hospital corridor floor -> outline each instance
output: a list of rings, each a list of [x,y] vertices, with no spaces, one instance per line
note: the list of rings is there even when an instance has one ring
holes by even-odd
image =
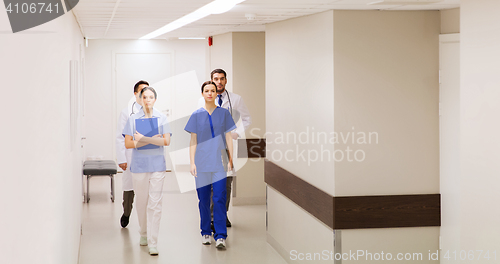
[[[158,241],[159,256],[149,256],[148,247],[139,245],[139,227],[135,207],[132,212],[129,225],[125,228],[120,227],[120,218],[123,212],[122,205],[122,195],[121,172],[115,176],[115,203],[111,202],[110,195],[110,182],[109,177],[95,177],[90,180],[90,203],[83,203],[82,222],[82,232],[79,259],[79,264],[137,264],[154,263],[197,264],[226,263],[231,264],[260,263],[285,264],[286,262],[266,241],[266,205],[244,206],[231,206],[228,216],[233,225],[228,229],[227,250],[217,250],[212,238],[212,245],[202,245],[199,224],[198,199],[195,191],[180,193],[174,173],[167,173],[164,185],[163,208]]]

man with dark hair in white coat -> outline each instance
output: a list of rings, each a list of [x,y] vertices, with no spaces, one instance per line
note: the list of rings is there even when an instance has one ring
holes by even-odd
[[[118,122],[116,141],[116,147],[117,159],[119,166],[123,171],[122,181],[123,189],[123,214],[120,220],[120,223],[123,228],[128,225],[130,216],[132,210],[134,197],[134,192],[132,180],[132,175],[129,169],[128,169],[131,163],[132,155],[132,149],[126,149],[122,132],[130,116],[140,111],[142,107],[139,95],[142,89],[149,86],[148,82],[141,80],[134,85],[134,93],[136,100],[131,107],[127,107],[122,110]]]

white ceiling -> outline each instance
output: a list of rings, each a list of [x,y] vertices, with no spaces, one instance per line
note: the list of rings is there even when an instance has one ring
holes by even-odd
[[[332,9],[353,10],[440,10],[460,7],[460,0],[445,0],[438,3],[423,5],[366,5],[376,0],[246,0],[229,11],[218,15],[212,15],[184,27],[158,37],[158,39],[185,37],[205,37],[235,31],[265,31],[265,24],[321,12]],[[85,36],[90,39],[137,39],[191,12],[207,4],[213,0],[85,0],[80,0],[78,4],[73,10]],[[247,20],[244,15],[251,12],[256,15],[256,20]]]

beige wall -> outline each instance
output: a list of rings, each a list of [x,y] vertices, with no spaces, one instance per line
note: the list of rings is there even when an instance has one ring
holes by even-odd
[[[265,32],[234,32],[232,35],[233,75],[232,77],[234,86],[233,91],[241,96],[249,110],[253,122],[246,132],[246,138],[263,138],[266,130],[265,117]],[[238,175],[236,181],[236,196],[233,201],[233,205],[246,204],[265,204],[266,188],[264,180],[264,160],[252,158],[248,160],[242,168],[238,171]],[[242,163],[243,159],[237,160]]]
[[[79,250],[82,202],[80,136],[79,125],[73,135],[70,134],[70,60],[78,60],[80,71],[82,59],[85,54],[82,35],[73,15],[69,13],[37,27],[21,32],[12,34],[7,14],[2,6],[0,10],[0,79],[12,81],[2,88],[6,99],[2,102],[3,108],[13,113],[3,116],[0,135],[3,140],[0,164],[2,171],[0,179],[0,196],[2,216],[0,220],[0,263],[25,263],[58,264],[77,263]],[[76,114],[78,124],[81,120],[80,113]]]
[[[335,164],[335,196],[385,195],[439,193],[439,121],[438,111],[439,89],[438,79],[440,18],[438,11],[339,11],[334,12],[335,110],[335,127],[340,139],[347,137],[347,132],[356,135],[354,144],[350,140],[336,144],[336,149],[358,151],[358,160],[352,157],[353,162],[345,159]],[[379,252],[392,253],[395,260],[398,253],[423,253],[423,261],[394,260],[390,263],[431,263],[428,258],[428,249],[435,253],[438,248],[439,228],[430,227],[426,228],[401,228],[348,230],[342,231],[342,252],[356,251],[360,250],[375,253]],[[356,261],[350,260],[344,263],[374,263],[361,256]],[[378,137],[369,138],[370,132],[375,132]],[[365,159],[361,160],[359,153],[365,153]],[[362,135],[367,135],[367,143],[363,141]]]
[[[358,152],[358,160],[349,161],[345,159],[335,164],[335,196],[415,194],[439,193],[439,135],[438,110],[439,88],[438,80],[440,19],[438,11],[335,11],[335,42],[334,47],[335,75],[335,130],[341,137],[356,134],[354,145],[349,139],[345,145],[342,141],[335,147],[347,153],[347,147]],[[369,132],[376,132],[378,136],[378,144],[375,136],[371,137],[371,145],[368,139]],[[362,134],[367,134],[367,144],[362,139]],[[360,159],[365,152],[365,160]]]
[[[233,88],[233,62],[232,55],[233,51],[232,38],[232,32],[214,36],[213,37],[213,44],[209,50],[210,64],[210,68],[206,70],[209,73],[214,69],[221,68],[225,70],[228,76],[228,82],[226,88],[231,92]],[[207,77],[210,78],[210,73]]]
[[[440,10],[441,16],[441,34],[460,33],[460,8],[455,8],[453,9]]]
[[[440,263],[436,259],[439,246],[439,227],[428,227],[424,228],[418,227],[416,228],[396,228],[374,229],[365,229],[345,230],[341,231],[342,249],[342,253],[354,253],[354,258],[341,262],[348,264],[388,263],[403,264],[412,263],[410,264],[425,263]],[[441,254],[438,258],[441,259]],[[434,255],[430,256],[429,253]]]
[[[492,0],[461,0],[461,31],[460,42],[461,78],[460,107],[461,111],[460,128],[460,150],[461,182],[460,191],[461,215],[460,219],[461,249],[472,249],[489,250],[491,255],[493,250],[499,251],[500,246],[500,227],[498,223],[500,216],[500,208],[498,204],[500,200],[499,188],[500,184],[500,140],[500,122],[498,122],[500,114],[500,74],[500,23],[500,18],[498,14],[500,7],[500,1]],[[473,263],[492,263],[482,258]]]
[[[263,137],[266,130],[265,115],[266,110],[265,97],[265,32],[234,32],[232,36],[232,48],[233,62],[232,60],[234,74],[232,78],[235,84],[232,91],[242,96],[252,116],[252,123],[247,132],[247,139],[254,136],[259,138]],[[249,133],[252,129],[252,134]]]

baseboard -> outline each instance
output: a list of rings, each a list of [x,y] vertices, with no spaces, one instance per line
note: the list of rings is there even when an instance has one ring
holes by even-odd
[[[266,203],[266,197],[232,197],[231,200],[232,205],[235,206],[255,205],[265,205]]]
[[[290,258],[290,253],[286,251],[286,249],[281,246],[281,244],[268,233],[270,232],[267,232],[267,243],[271,245],[276,252],[288,263],[292,263],[292,261]]]
[[[350,229],[418,227],[441,226],[441,197],[439,193],[417,194],[381,195],[351,196],[333,196],[327,193],[269,160],[265,160],[265,183],[322,222],[333,230]]]

